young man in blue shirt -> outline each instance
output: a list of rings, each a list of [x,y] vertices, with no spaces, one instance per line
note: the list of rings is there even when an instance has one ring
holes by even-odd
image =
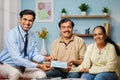
[[[46,64],[43,64],[42,62],[47,60],[51,60],[53,58],[51,57],[46,57],[39,54],[38,51],[37,46],[36,48],[35,34],[30,30],[32,26],[36,16],[34,11],[25,9],[27,10],[20,11],[20,25],[10,30],[7,35],[5,39],[5,41],[4,48],[0,54],[0,62],[3,64],[0,64],[0,76],[1,74],[4,78],[8,78],[10,80],[17,80],[21,77],[22,78],[28,77],[26,78],[42,78],[46,77],[46,75],[44,71],[50,70],[51,69],[50,65]],[[26,33],[27,35],[27,46],[26,43]],[[27,48],[25,49],[25,44]],[[23,72],[20,71],[22,70]],[[36,62],[38,63],[35,63]]]

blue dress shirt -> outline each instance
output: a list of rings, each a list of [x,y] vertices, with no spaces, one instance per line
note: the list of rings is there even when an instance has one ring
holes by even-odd
[[[38,51],[37,46],[36,48],[35,34],[31,31],[29,29],[28,34],[28,41],[27,52],[27,56],[26,54],[24,58],[24,46],[25,36],[26,32],[19,26],[16,27],[9,31],[6,37],[5,38],[4,48],[0,54],[0,60],[1,62],[9,64],[13,66],[22,66],[26,67],[33,68],[37,67],[37,63],[35,63],[29,60],[37,61],[35,62],[40,62],[44,61],[44,57],[41,55],[40,54]]]

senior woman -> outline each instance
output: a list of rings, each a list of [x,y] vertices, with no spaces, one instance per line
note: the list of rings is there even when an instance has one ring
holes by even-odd
[[[116,45],[111,39],[106,36],[106,32],[104,27],[102,26],[98,26],[94,28],[93,32],[93,36],[95,43],[90,44],[87,49],[85,55],[83,63],[80,66],[76,68],[72,68],[71,72],[74,72],[79,71],[84,73],[82,74],[81,78],[85,78],[87,80],[118,80],[118,77],[116,73],[117,73],[117,66],[116,68],[117,62],[117,55],[116,51],[117,51]]]

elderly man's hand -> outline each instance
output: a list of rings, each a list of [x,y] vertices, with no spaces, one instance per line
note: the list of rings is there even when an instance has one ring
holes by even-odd
[[[65,69],[64,70],[68,72],[70,71],[73,65],[72,61],[69,61],[67,64],[67,68]]]

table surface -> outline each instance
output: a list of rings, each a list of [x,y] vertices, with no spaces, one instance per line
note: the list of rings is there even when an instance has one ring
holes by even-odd
[[[30,79],[33,80],[85,80],[87,79],[75,78],[70,78],[62,79],[59,77],[57,78],[45,79]]]

